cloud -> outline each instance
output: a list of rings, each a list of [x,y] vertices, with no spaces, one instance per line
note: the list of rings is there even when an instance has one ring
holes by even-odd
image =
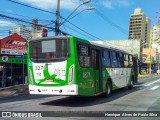
[[[25,3],[29,5],[33,5],[32,6],[47,10],[49,10],[57,8],[57,0],[19,0],[20,2]],[[60,3],[61,9],[66,9],[73,10],[74,9],[81,3],[80,0],[60,0]]]
[[[15,23],[6,21],[0,20],[0,27],[10,27],[17,26]]]
[[[106,8],[111,9],[118,8],[116,7],[120,8],[124,7],[128,7],[132,4],[128,1],[130,0],[101,0],[101,4],[103,4]]]

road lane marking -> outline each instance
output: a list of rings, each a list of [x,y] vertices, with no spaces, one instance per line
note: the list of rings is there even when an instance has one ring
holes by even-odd
[[[152,82],[145,84],[143,85],[145,86],[149,86],[155,83],[160,81],[160,79],[156,80]]]
[[[160,79],[156,80],[152,81],[154,82],[149,82],[144,84],[134,85],[134,87],[147,87],[155,83],[160,81]]]
[[[159,86],[155,86],[151,88],[150,89],[150,90],[154,90],[158,88],[159,88]]]

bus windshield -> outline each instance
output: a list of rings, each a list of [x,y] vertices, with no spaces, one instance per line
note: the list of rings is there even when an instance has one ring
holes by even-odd
[[[41,39],[43,40],[34,41],[34,40],[30,42],[30,57],[33,62],[45,62],[49,60],[49,61],[62,60],[67,59],[67,58],[69,55],[69,40],[67,39]]]

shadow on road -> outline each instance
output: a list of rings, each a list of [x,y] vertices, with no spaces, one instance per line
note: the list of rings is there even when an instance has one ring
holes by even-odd
[[[136,87],[135,87],[131,90],[127,90],[127,88],[123,88],[118,90],[113,91],[111,96],[109,98],[105,98],[101,96],[91,97],[85,97],[75,96],[63,98],[55,100],[42,103],[40,104],[42,105],[57,106],[72,107],[79,107],[90,106],[98,104],[101,104],[116,100],[117,99],[125,96],[132,93],[145,88],[146,87],[138,86]]]
[[[65,106],[76,107],[91,106],[93,105],[106,103],[117,99],[124,96],[132,93],[145,88],[146,87],[140,85],[145,83],[143,82],[149,82],[152,77],[150,78],[145,77],[141,78],[138,84],[136,85],[139,85],[133,88],[135,89],[130,90],[126,90],[128,89],[124,88],[117,90],[113,91],[111,97],[107,98],[101,97],[102,96],[90,97],[81,97],[77,96],[67,97],[59,98],[55,100],[50,101],[39,104],[42,105],[59,106]],[[50,97],[56,97],[52,95],[30,95],[28,94],[26,95],[11,96],[5,97],[0,97],[0,104],[3,103],[12,102],[21,101],[32,100],[36,100],[45,98]],[[153,80],[156,78],[158,78],[158,76],[155,76],[155,78]],[[144,78],[145,80],[145,81],[143,80]]]

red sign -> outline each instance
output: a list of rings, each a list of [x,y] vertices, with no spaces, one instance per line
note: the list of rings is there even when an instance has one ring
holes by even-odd
[[[48,33],[48,31],[45,27],[42,32],[42,37],[47,37]]]
[[[17,34],[14,34],[5,38],[0,41],[1,43],[0,47],[1,49],[1,54],[5,54],[20,55],[24,55],[22,54],[26,53],[27,45],[27,40],[26,40]]]

